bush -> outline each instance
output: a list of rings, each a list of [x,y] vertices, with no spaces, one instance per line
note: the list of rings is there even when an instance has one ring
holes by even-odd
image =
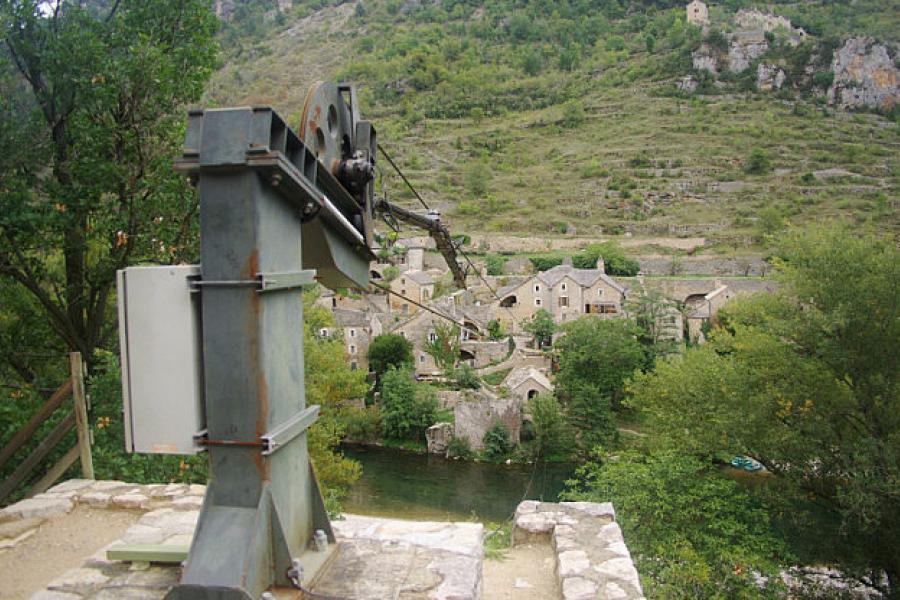
[[[381,432],[381,416],[379,406],[370,406],[362,409],[358,408],[348,409],[341,413],[340,419],[344,426],[345,438],[350,441],[365,442],[369,442],[379,439]]]
[[[512,445],[509,430],[501,421],[497,420],[492,425],[486,432],[483,438],[484,447],[482,454],[487,460],[496,461],[500,460],[508,454],[512,448]]]
[[[761,148],[754,148],[751,152],[744,166],[744,171],[749,174],[760,175],[767,173],[771,167],[770,161],[766,153]]]
[[[501,323],[497,319],[493,319],[488,322],[487,327],[488,334],[491,340],[497,341],[502,339],[506,337],[506,333],[503,328]]]
[[[475,457],[468,439],[461,437],[455,437],[448,443],[447,455],[451,458],[455,458],[470,459]]]
[[[454,371],[453,376],[454,384],[461,389],[472,389],[476,390],[481,388],[481,383],[480,379],[473,368],[467,364],[462,364]]]
[[[530,454],[536,458],[554,458],[565,459],[571,455],[574,447],[574,434],[570,427],[559,403],[552,395],[540,394],[528,401],[528,411],[531,416],[532,441],[529,445]]]
[[[383,435],[388,438],[420,440],[424,438],[425,430],[434,423],[438,403],[436,394],[431,386],[419,384],[414,380],[411,368],[405,366],[400,368],[390,367],[383,377],[381,388],[381,427]]]
[[[503,257],[495,254],[488,254],[485,259],[487,274],[493,276],[498,276],[502,275],[504,266],[507,260]]]

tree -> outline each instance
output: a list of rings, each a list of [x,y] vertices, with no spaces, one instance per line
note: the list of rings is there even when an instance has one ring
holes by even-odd
[[[529,445],[531,453],[537,458],[565,459],[571,456],[574,445],[574,435],[561,407],[554,396],[546,394],[540,394],[529,400],[527,407],[528,413],[531,417],[534,438]]]
[[[773,576],[790,558],[786,546],[773,531],[769,514],[751,494],[737,483],[719,475],[710,464],[678,450],[643,453],[631,452],[619,453],[615,461],[597,451],[578,472],[573,486],[564,493],[564,499],[614,503],[623,532],[642,578],[644,590],[648,597],[669,598],[717,598],[742,599],[783,597],[775,584],[759,589],[753,577],[753,571]]]
[[[532,317],[532,318],[523,325],[523,329],[533,335],[537,346],[541,348],[549,347],[552,343],[552,335],[558,329],[551,314],[546,309],[539,309]]]
[[[489,338],[494,341],[501,340],[508,336],[501,323],[495,319],[491,319],[487,324],[487,329]]]
[[[678,350],[679,346],[678,341],[681,333],[676,328],[679,311],[674,302],[670,300],[657,288],[648,288],[640,285],[635,289],[631,290],[627,299],[625,307],[627,312],[635,321],[640,331],[639,338],[653,355],[670,353]]]
[[[424,345],[424,351],[434,358],[436,364],[447,374],[452,373],[460,355],[460,328],[458,324],[441,322],[434,325],[433,335],[426,339]]]
[[[183,139],[184,105],[198,99],[214,65],[216,19],[203,0],[166,0],[97,4],[16,0],[0,4],[5,50],[0,57],[0,144],[5,150],[0,169],[0,278],[33,298],[56,337],[68,350],[78,350],[91,365],[95,348],[111,345],[116,328],[110,309],[116,270],[134,262],[177,262],[195,253],[197,199],[185,181],[170,169]]]
[[[400,439],[422,439],[426,429],[434,423],[438,397],[431,386],[415,383],[412,371],[409,367],[390,367],[384,375],[381,390],[381,422],[382,432],[387,438]]]
[[[709,344],[686,351],[683,360],[659,362],[655,372],[635,377],[631,404],[651,416],[659,428],[686,451],[748,454],[765,465],[794,497],[811,499],[833,516],[837,525],[828,531],[834,547],[853,549],[842,552],[843,568],[867,571],[876,583],[886,573],[892,598],[900,597],[900,421],[900,373],[897,368],[900,343],[900,307],[896,300],[900,282],[900,253],[892,237],[880,238],[845,227],[832,226],[788,234],[778,247],[776,275],[781,284],[780,292],[740,301],[721,314],[724,326],[713,331]]]
[[[476,390],[481,388],[481,381],[474,369],[470,364],[462,364],[453,371],[453,381],[457,388],[462,389],[474,389]]]
[[[607,443],[617,435],[613,411],[619,410],[624,392],[625,381],[637,371],[647,365],[648,354],[637,338],[639,331],[634,322],[626,319],[601,319],[594,317],[584,317],[563,326],[565,334],[558,342],[559,369],[556,379],[556,394],[566,408],[571,422],[578,432],[583,450],[588,451],[595,445]]]
[[[368,353],[369,369],[375,373],[379,380],[390,367],[398,368],[413,362],[412,351],[412,344],[405,338],[398,334],[382,334],[373,338],[369,346]]]

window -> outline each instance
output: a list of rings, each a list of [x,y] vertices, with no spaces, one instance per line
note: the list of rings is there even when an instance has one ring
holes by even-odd
[[[351,355],[355,355],[357,350],[355,345],[350,345],[349,348],[349,352]]]
[[[534,286],[534,292],[536,293],[540,293],[540,285],[536,284]]]
[[[603,295],[603,289],[598,289],[598,297],[602,297]]]
[[[322,328],[319,333],[321,337],[327,337],[328,335],[328,331],[326,328]]]
[[[356,361],[352,361],[350,364],[351,371],[354,371],[358,369],[358,365]]]
[[[600,306],[601,310],[600,309],[601,314],[617,314],[617,309],[615,305],[605,304]]]
[[[428,333],[428,338],[429,342],[435,342],[437,338],[436,333],[432,331]]]
[[[403,285],[405,285],[405,278],[401,278],[400,283]]]
[[[401,290],[401,295],[406,295],[406,290],[404,289]]]
[[[566,283],[562,283],[561,286],[561,290],[562,292],[566,292],[567,290],[567,285]]]
[[[405,338],[406,336],[405,332],[404,331],[400,331],[399,334],[401,337]]]
[[[568,301],[568,297],[564,296],[562,296],[558,298],[558,306],[561,307],[568,307],[569,305]]]
[[[356,330],[351,328],[350,330],[349,328],[349,335],[351,338],[355,338],[356,336]]]
[[[539,298],[535,298],[535,301],[534,299],[535,306],[540,307],[541,305],[541,299]]]
[[[421,363],[425,363],[426,359],[426,356],[423,354],[421,354],[419,358],[420,365]]]

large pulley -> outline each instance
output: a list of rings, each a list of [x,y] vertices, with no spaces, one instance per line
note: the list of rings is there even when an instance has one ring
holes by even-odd
[[[373,247],[373,205],[375,164],[377,143],[375,130],[371,123],[360,119],[355,90],[351,85],[317,82],[310,87],[306,97],[298,130],[298,135],[307,147],[313,150],[317,159],[341,184],[360,206],[361,223],[354,223],[361,231],[369,247]]]

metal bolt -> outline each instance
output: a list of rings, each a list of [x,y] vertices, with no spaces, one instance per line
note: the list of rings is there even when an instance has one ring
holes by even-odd
[[[270,179],[270,183],[273,187],[277,187],[281,182],[282,178],[281,174],[277,173],[275,173],[271,175]]]
[[[263,592],[261,596],[260,595],[260,600],[277,600],[275,596],[270,592]]]

